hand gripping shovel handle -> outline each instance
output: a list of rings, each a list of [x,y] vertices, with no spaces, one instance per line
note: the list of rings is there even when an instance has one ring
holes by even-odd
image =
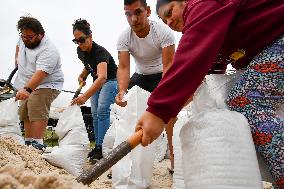
[[[81,82],[73,97],[72,100],[73,100],[78,97],[84,85],[84,82]]]
[[[100,160],[89,169],[85,171],[76,179],[78,182],[82,182],[84,184],[90,184],[105,172],[114,165],[125,156],[133,149],[142,142],[142,137],[143,133],[142,129],[132,135],[125,141],[123,142],[115,148],[105,157]]]

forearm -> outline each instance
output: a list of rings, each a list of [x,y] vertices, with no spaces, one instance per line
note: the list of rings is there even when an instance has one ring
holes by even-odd
[[[167,72],[171,65],[172,65],[175,51],[175,45],[173,45],[163,48],[162,52],[162,56],[163,70],[163,77],[166,72]]]
[[[35,72],[31,78],[26,84],[25,87],[32,88],[30,89],[35,90],[38,86],[43,80],[44,78],[48,76],[48,73],[45,72],[41,70],[39,70]]]
[[[98,77],[93,83],[91,86],[83,95],[88,99],[101,88],[106,81],[106,78],[104,77]]]
[[[16,47],[15,54],[15,67],[17,65],[17,61],[19,49],[19,48],[18,44]]]
[[[79,77],[84,78],[86,78],[88,75],[89,74],[87,70],[84,68],[79,76]]]
[[[167,64],[163,64],[163,73],[162,75],[163,77],[168,70],[171,64],[171,63]]]
[[[118,87],[118,91],[121,92],[123,91],[126,92],[129,84],[130,78],[130,69],[125,68],[121,68],[119,67],[117,71],[117,75]]]

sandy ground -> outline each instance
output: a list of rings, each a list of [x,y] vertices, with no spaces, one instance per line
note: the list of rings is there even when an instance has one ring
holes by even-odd
[[[164,160],[154,165],[153,177],[152,178],[152,183],[150,187],[147,189],[171,189],[172,187],[172,175],[170,175],[167,169],[170,165],[170,161],[167,159]],[[107,174],[108,174],[111,172],[109,171],[105,173],[99,178],[95,181],[97,186],[103,186],[102,189],[111,189],[112,185],[111,184],[111,180],[107,178]],[[87,164],[86,167],[88,166]]]
[[[112,185],[111,180],[106,177],[109,172],[105,173],[89,186],[84,185],[75,181],[75,177],[69,174],[64,170],[51,165],[41,157],[40,151],[33,148],[21,145],[8,138],[0,138],[0,189],[111,189]],[[164,160],[156,164],[155,163],[151,187],[148,189],[168,189],[172,188],[172,176],[168,172],[167,168],[170,164],[169,160]],[[270,183],[264,183],[264,189],[270,189],[272,188]]]
[[[3,189],[109,189],[112,187],[111,180],[107,178],[108,171],[89,186],[85,186],[75,181],[75,177],[69,174],[65,170],[57,168],[51,165],[46,161],[42,158],[40,152],[32,147],[25,146],[15,143],[12,139],[4,138],[0,138],[0,188]],[[169,165],[169,160],[165,160],[161,162],[156,164],[154,169],[154,173],[152,181],[152,185],[149,189],[156,189],[161,188],[166,189],[170,189],[172,185],[172,176],[168,173],[167,168]]]

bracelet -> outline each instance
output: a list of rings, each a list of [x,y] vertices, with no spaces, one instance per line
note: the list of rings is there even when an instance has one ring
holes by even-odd
[[[28,93],[32,93],[34,91],[32,89],[28,87],[24,87],[24,88]]]

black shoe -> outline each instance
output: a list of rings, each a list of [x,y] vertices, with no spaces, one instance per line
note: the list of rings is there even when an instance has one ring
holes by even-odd
[[[94,163],[102,158],[103,158],[102,151],[102,147],[100,146],[96,146],[95,148],[90,151],[92,152],[89,152],[88,157],[90,161],[90,162]]]
[[[107,176],[108,179],[112,179],[112,173],[109,173]]]
[[[25,145],[30,146],[32,142],[30,141],[25,141]]]
[[[44,152],[44,150],[45,150],[47,146],[43,144],[41,144],[36,141],[32,141],[31,144],[33,147]]]

